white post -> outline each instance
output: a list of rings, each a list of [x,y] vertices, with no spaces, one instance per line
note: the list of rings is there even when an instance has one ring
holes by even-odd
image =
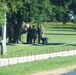
[[[1,52],[2,50],[1,54],[3,55],[6,55],[7,54],[6,43],[6,14],[5,12],[5,16],[4,25],[2,27],[2,47]]]

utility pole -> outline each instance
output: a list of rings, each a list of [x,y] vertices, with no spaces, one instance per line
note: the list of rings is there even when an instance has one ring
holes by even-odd
[[[7,54],[6,43],[6,12],[5,10],[4,17],[5,17],[4,20],[4,25],[2,27],[2,35],[1,48],[1,55],[6,55]],[[4,3],[4,9],[6,9],[6,5]]]

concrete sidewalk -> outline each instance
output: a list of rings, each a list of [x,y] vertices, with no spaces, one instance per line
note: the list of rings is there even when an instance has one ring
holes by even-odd
[[[68,50],[70,51],[65,51],[52,53],[46,54],[42,54],[29,56],[20,57],[10,58],[0,58],[0,67],[7,66],[7,65],[11,65],[20,63],[29,62],[37,60],[47,59],[57,57],[70,56],[76,55],[76,50]]]

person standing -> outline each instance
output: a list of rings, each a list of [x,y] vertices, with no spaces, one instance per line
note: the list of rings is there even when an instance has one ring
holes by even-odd
[[[40,43],[41,37],[41,31],[39,25],[37,28],[38,39],[38,43]]]
[[[43,26],[41,24],[40,28],[41,34],[40,32],[41,38],[45,35],[44,34],[45,30]]]
[[[36,43],[37,35],[37,30],[34,25],[32,28],[32,41],[33,39],[35,44]]]
[[[32,43],[32,27],[30,25],[29,28],[27,30],[27,43]]]

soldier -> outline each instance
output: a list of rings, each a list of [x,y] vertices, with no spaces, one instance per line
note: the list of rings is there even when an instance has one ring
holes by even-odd
[[[29,28],[27,30],[27,43],[32,43],[32,27],[30,25]]]
[[[45,30],[43,26],[41,24],[40,28],[41,32],[41,37],[45,36],[44,35]]]
[[[36,30],[35,26],[33,26],[32,31],[32,41],[33,39],[35,44],[37,37],[37,28]]]
[[[38,43],[40,43],[41,37],[41,31],[39,25],[37,28],[38,39]]]

